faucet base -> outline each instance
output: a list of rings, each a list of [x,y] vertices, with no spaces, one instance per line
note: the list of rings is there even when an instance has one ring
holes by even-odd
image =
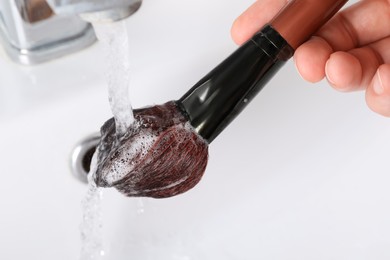
[[[96,41],[96,37],[93,29],[91,25],[87,24],[84,29],[77,34],[64,38],[56,39],[50,42],[44,43],[44,44],[28,48],[17,46],[12,43],[12,40],[7,37],[7,33],[4,29],[4,27],[0,26],[0,40],[5,50],[8,55],[14,62],[25,65],[31,65],[40,63],[55,59],[60,57],[83,49],[91,45]]]

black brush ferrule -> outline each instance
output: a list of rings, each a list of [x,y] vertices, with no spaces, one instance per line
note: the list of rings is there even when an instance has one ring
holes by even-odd
[[[286,61],[293,56],[294,50],[275,29],[267,25],[210,72],[189,90],[177,103],[187,116],[191,124],[200,136],[201,136],[210,144],[225,128],[247,105],[265,85]]]

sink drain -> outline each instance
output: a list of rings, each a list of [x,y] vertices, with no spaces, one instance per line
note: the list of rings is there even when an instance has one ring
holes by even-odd
[[[93,155],[100,140],[100,134],[94,134],[85,138],[79,142],[73,150],[71,156],[71,169],[74,176],[81,181],[88,184],[88,174],[90,170],[90,166]]]

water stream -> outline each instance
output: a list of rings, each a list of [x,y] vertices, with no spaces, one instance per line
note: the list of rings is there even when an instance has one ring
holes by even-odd
[[[88,189],[86,194],[82,202],[82,209],[83,213],[82,222],[80,226],[81,238],[81,245],[80,260],[101,259],[105,254],[103,242],[102,228],[103,228],[101,212],[102,194],[102,188],[97,187],[93,179],[96,172],[97,165],[96,160],[97,154],[95,153],[92,160],[91,165],[91,169],[88,175]]]
[[[130,73],[130,67],[129,56],[130,58],[128,36],[125,21],[117,21],[119,22],[107,23],[97,23],[93,24],[97,37],[102,44],[104,49],[106,59],[105,59],[107,75],[108,96],[111,109],[115,119],[116,125],[116,133],[118,137],[122,136],[133,122],[134,118],[129,95]]]
[[[115,119],[117,140],[123,135],[134,121],[133,113],[129,97],[130,69],[128,36],[126,26],[124,21],[119,21],[114,23],[97,23],[93,24],[97,36],[100,42],[103,46],[104,51],[107,75],[108,97],[111,109]],[[103,242],[103,226],[101,213],[102,193],[102,189],[96,186],[95,182],[93,181],[97,166],[97,155],[95,152],[91,165],[91,170],[88,177],[89,184],[87,193],[82,203],[83,219],[80,228],[82,241],[80,256],[80,260],[102,259],[106,253]]]

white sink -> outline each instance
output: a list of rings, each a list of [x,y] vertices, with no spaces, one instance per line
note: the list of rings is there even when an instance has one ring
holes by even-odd
[[[295,72],[294,65],[290,61],[247,108],[210,146],[210,160],[204,178],[194,189],[180,196],[162,200],[125,198],[115,190],[104,190],[103,217],[106,259],[200,260],[213,259],[373,259],[390,259],[390,169],[389,158],[390,136],[390,120],[375,114],[366,107],[363,93],[343,94],[330,89],[325,82],[313,85],[304,82]],[[0,193],[0,259],[69,260],[78,258],[81,245],[79,227],[82,215],[80,203],[88,187],[72,176],[69,165],[70,153],[77,142],[90,134],[98,131],[103,122],[111,116],[105,88],[103,59],[99,43],[86,50],[40,66],[24,67],[13,64],[2,54],[0,58],[0,171],[2,178]],[[214,1],[145,0],[139,12],[128,19],[132,60],[132,98],[134,107],[163,103],[178,98],[211,69],[236,48],[229,37],[232,20],[251,4],[252,0]]]

